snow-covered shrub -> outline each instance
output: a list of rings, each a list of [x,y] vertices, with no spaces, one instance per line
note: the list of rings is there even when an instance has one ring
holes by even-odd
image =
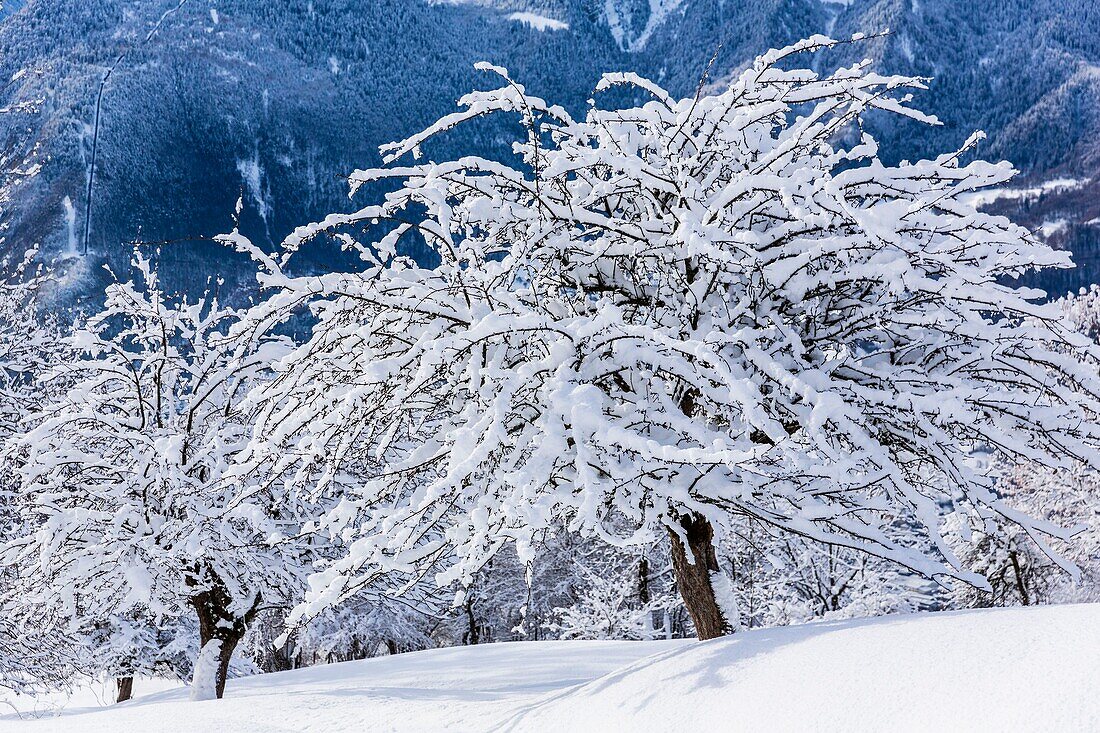
[[[680,603],[672,593],[666,592],[655,595],[638,587],[638,561],[624,564],[620,558],[618,562],[605,562],[602,567],[593,568],[584,563],[576,563],[576,599],[570,606],[557,609],[558,620],[549,627],[562,639],[584,639],[603,640],[626,639],[633,640],[663,638],[671,634],[668,630],[659,626],[667,611]]]
[[[755,520],[744,523],[722,549],[722,557],[727,562],[744,625],[748,627],[768,627],[801,623],[820,618],[838,619],[913,611],[936,606],[938,593],[936,584],[882,559],[835,545],[823,545],[789,533],[777,533]]]
[[[63,342],[63,331],[57,318],[43,311],[40,305],[41,292],[49,282],[49,276],[34,269],[35,252],[32,248],[20,262],[0,261],[0,271],[12,274],[0,280],[0,548],[32,529],[35,521],[21,512],[23,497],[16,474],[25,461],[26,453],[14,440],[32,424],[31,416],[42,409],[66,385],[44,381],[43,375],[72,355]],[[56,613],[45,610],[24,617],[16,611],[21,598],[17,583],[18,571],[14,564],[0,554],[0,686],[22,691],[45,687],[65,687],[82,668],[81,643]]]
[[[1094,285],[1087,289],[1082,288],[1078,294],[1071,294],[1059,301],[1067,319],[1079,331],[1095,341],[1100,342],[1100,285]]]
[[[372,597],[368,600],[351,599],[337,608],[331,609],[315,618],[298,630],[296,645],[301,658],[311,664],[339,662],[431,648],[436,645],[431,635],[447,609],[447,604],[427,601],[422,598],[416,604],[412,600]]]
[[[141,608],[132,608],[127,613],[100,620],[84,620],[83,626],[73,628],[72,635],[79,640],[75,651],[79,654],[79,665],[82,673],[93,678],[103,677],[114,678],[118,681],[119,702],[129,698],[133,691],[134,677],[156,677],[186,681],[191,677],[198,648],[198,636],[195,622],[187,616],[168,619],[153,619]]]
[[[68,389],[33,418],[33,429],[14,440],[25,459],[19,470],[19,507],[27,534],[9,544],[6,556],[17,568],[15,596],[20,618],[34,618],[45,610],[69,619],[73,631],[112,624],[112,619],[137,618],[149,629],[195,613],[202,647],[216,641],[220,652],[212,683],[220,697],[231,654],[262,603],[292,603],[310,567],[311,545],[294,541],[304,521],[320,510],[287,490],[282,478],[255,468],[239,472],[234,459],[251,437],[251,420],[243,404],[245,395],[284,348],[280,338],[254,339],[241,314],[210,295],[191,300],[162,293],[152,261],[135,251],[132,278],[107,288],[105,306],[77,328],[67,344],[78,357],[59,367],[58,376]],[[120,638],[126,652],[133,651],[128,638]]]

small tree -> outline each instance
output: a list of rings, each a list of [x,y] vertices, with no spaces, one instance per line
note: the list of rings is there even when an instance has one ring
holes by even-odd
[[[353,189],[379,181],[396,186],[381,203],[301,229],[287,240],[287,255],[320,233],[334,233],[367,262],[363,272],[294,278],[271,259],[265,283],[280,290],[265,312],[313,299],[316,323],[310,340],[279,365],[279,378],[261,386],[257,445],[273,455],[290,448],[337,468],[355,456],[369,456],[377,472],[331,520],[356,536],[347,555],[320,574],[298,615],[310,614],[394,570],[410,572],[436,564],[439,583],[466,582],[508,541],[529,562],[535,537],[561,517],[569,528],[623,546],[651,541],[653,530],[667,531],[679,589],[701,639],[726,634],[738,624],[729,580],[718,566],[715,547],[737,517],[906,566],[925,576],[952,576],[981,585],[985,578],[962,569],[940,534],[941,503],[995,531],[1013,524],[1046,550],[1045,536],[1068,537],[1067,531],[1014,510],[994,493],[992,481],[970,458],[977,447],[1055,468],[1096,459],[1100,380],[1074,356],[1097,349],[1062,324],[1058,308],[1039,303],[1043,293],[1004,284],[1006,278],[1034,268],[1071,266],[1071,262],[1007,220],[975,211],[962,194],[1007,182],[1015,173],[1006,163],[960,162],[966,149],[929,160],[888,165],[860,123],[870,111],[936,123],[908,106],[907,89],[924,89],[922,80],[873,74],[866,62],[825,75],[788,67],[796,54],[837,45],[819,36],[760,58],[723,91],[680,100],[632,73],[608,75],[596,91],[623,85],[652,100],[634,108],[590,109],[583,121],[528,93],[501,68],[479,65],[503,80],[500,88],[465,96],[462,110],[384,151],[388,164],[420,151],[435,136],[483,115],[517,112],[523,124],[511,164],[470,156],[444,161],[415,162],[352,174]],[[422,237],[441,259],[431,270],[397,254],[405,237]],[[886,529],[899,522],[924,529],[935,543],[932,553],[896,539]],[[343,227],[379,225],[377,242],[361,247]]]
[[[1100,343],[1100,285],[1093,285],[1087,289],[1083,288],[1076,294],[1071,294],[1059,301],[1062,308],[1069,322],[1074,328],[1094,341]]]
[[[146,625],[195,613],[204,663],[196,665],[193,692],[222,697],[231,654],[262,603],[288,604],[301,586],[310,548],[289,540],[297,535],[303,518],[318,510],[289,498],[277,476],[235,472],[235,456],[247,443],[251,427],[243,397],[283,348],[278,338],[252,342],[239,313],[209,295],[193,301],[163,294],[150,260],[135,252],[133,280],[109,285],[104,308],[77,329],[69,342],[79,358],[60,372],[71,388],[36,418],[37,427],[16,441],[27,459],[20,471],[21,508],[31,532],[8,547],[19,573],[19,597],[26,616],[48,609],[70,618],[74,628],[102,627],[116,619],[139,618]],[[119,638],[122,657],[135,650],[126,638]],[[138,670],[155,660],[131,660]]]
[[[666,637],[668,630],[655,628],[654,615],[662,616],[677,603],[665,593],[654,593],[649,588],[639,589],[637,562],[624,562],[632,558],[621,554],[617,556],[578,559],[575,564],[576,598],[570,606],[558,608],[558,620],[547,626],[563,639],[583,639],[606,640],[622,639],[643,640]]]
[[[429,598],[421,598],[416,602],[372,596],[369,600],[350,599],[338,607],[316,617],[308,624],[299,629],[299,648],[302,654],[313,663],[330,663],[363,659],[381,655],[428,649],[437,646],[430,635],[439,624],[446,606]]]
[[[56,320],[41,312],[40,296],[50,277],[34,270],[36,251],[30,250],[21,262],[0,261],[0,270],[11,274],[0,279],[0,547],[30,529],[20,510],[22,498],[16,474],[25,459],[25,453],[12,440],[27,428],[30,417],[56,396],[56,384],[50,385],[41,377],[72,354],[64,347],[61,329]],[[65,687],[80,669],[79,642],[68,634],[63,622],[55,613],[41,612],[25,616],[19,613],[20,596],[17,587],[18,569],[0,554],[0,686],[20,691]]]
[[[186,681],[191,675],[197,644],[195,624],[187,618],[152,619],[142,608],[135,608],[124,614],[88,623],[72,632],[78,648],[82,671],[91,676],[105,675],[116,680],[116,702],[124,702],[132,698],[135,677],[161,677]]]

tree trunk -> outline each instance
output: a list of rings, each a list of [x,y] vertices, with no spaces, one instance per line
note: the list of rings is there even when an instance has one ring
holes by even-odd
[[[367,654],[361,647],[358,635],[353,635],[352,638],[350,661],[357,661],[366,658]]]
[[[117,696],[116,703],[122,703],[132,698],[133,686],[133,677],[130,676],[116,678],[117,692]]]
[[[713,528],[705,518],[696,514],[680,517],[680,523],[687,541],[687,548],[677,533],[669,528],[673,566],[678,589],[693,622],[699,639],[704,640],[715,638],[732,633],[733,627],[725,615],[716,597],[711,577],[712,573],[720,572],[713,540]]]
[[[220,642],[218,650],[215,689],[217,699],[222,699],[230,661],[236,647],[244,635],[259,605],[258,596],[251,609],[242,616],[233,615],[229,610],[232,600],[224,586],[219,579],[215,579],[208,588],[191,596],[190,601],[196,611],[199,621],[200,649],[206,649],[209,642],[214,641]]]
[[[468,630],[465,636],[465,643],[468,645],[477,645],[480,640],[479,628],[473,612],[473,601],[468,599],[465,604],[465,610],[468,621]]]
[[[292,644],[289,642],[279,647],[274,647],[269,643],[267,643],[268,649],[267,648],[257,664],[264,673],[269,673],[289,671],[297,668],[296,656],[292,654]]]
[[[1030,606],[1030,598],[1023,575],[1023,571],[1020,564],[1017,551],[1010,550],[1009,555],[1015,576],[1017,589],[1023,606]]]

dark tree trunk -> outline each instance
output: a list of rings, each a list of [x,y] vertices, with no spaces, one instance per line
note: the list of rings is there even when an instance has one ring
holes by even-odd
[[[191,596],[190,600],[197,613],[199,623],[200,649],[204,649],[209,641],[216,640],[221,642],[220,646],[216,682],[216,696],[219,700],[223,697],[230,661],[236,647],[244,635],[259,605],[258,596],[251,609],[242,616],[235,615],[229,611],[232,600],[220,579],[215,578],[208,588]]]
[[[353,634],[351,648],[351,657],[350,661],[357,661],[366,658],[367,655],[361,647],[359,636]]]
[[[651,600],[649,569],[648,559],[644,553],[639,559],[637,571],[638,575],[638,598],[643,607],[649,604]],[[652,610],[646,610],[647,629],[652,632],[655,628]]]
[[[695,513],[679,518],[687,541],[687,548],[677,533],[669,529],[673,567],[678,589],[694,624],[699,639],[703,640],[715,638],[732,633],[733,629],[729,621],[725,617],[717,601],[710,574],[719,570],[713,539],[713,528],[705,518]]]
[[[1014,549],[1009,552],[1010,560],[1014,571],[1017,589],[1023,606],[1030,606],[1030,596],[1027,590],[1024,574],[1019,561],[1018,554]]]
[[[133,677],[130,676],[116,678],[117,694],[116,703],[122,703],[132,698],[133,686]]]
[[[466,645],[477,645],[480,640],[479,628],[473,612],[473,604],[472,600],[468,600],[465,604],[465,610],[468,621],[468,630],[465,636]]]
[[[271,673],[276,672],[289,671],[297,668],[297,657],[291,654],[291,645],[289,642],[281,647],[268,649],[261,659],[259,665],[264,673]]]

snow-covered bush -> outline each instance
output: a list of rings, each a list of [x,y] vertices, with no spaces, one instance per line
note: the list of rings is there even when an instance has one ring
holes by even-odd
[[[296,652],[305,664],[340,662],[432,648],[437,646],[432,632],[441,625],[449,608],[440,598],[411,593],[406,597],[395,599],[372,595],[367,598],[352,599],[318,616],[297,630],[295,645]]]
[[[279,259],[251,250],[265,265],[264,284],[277,291],[260,313],[266,319],[309,301],[315,320],[311,339],[277,365],[278,377],[259,387],[255,456],[302,455],[327,465],[330,480],[349,462],[371,461],[373,479],[349,487],[347,499],[317,527],[349,538],[349,551],[315,577],[298,619],[396,574],[435,573],[440,585],[465,584],[508,542],[529,562],[539,535],[555,523],[622,547],[647,543],[667,532],[679,589],[703,639],[728,632],[738,623],[733,590],[714,549],[745,518],[818,542],[894,562],[926,577],[951,576],[984,586],[986,579],[963,568],[941,536],[941,504],[990,534],[1015,525],[1052,556],[1046,537],[1068,538],[1069,531],[1016,510],[994,491],[994,480],[971,460],[976,446],[1058,470],[1097,458],[1100,379],[1077,358],[1098,349],[1063,324],[1057,306],[1041,304],[1041,292],[1005,285],[1005,279],[1035,268],[1070,267],[1071,261],[1010,222],[975,210],[964,194],[1005,183],[1015,174],[1008,163],[966,162],[967,148],[932,159],[888,165],[860,122],[871,111],[936,123],[906,104],[923,80],[879,75],[863,63],[826,74],[791,67],[798,54],[837,45],[817,37],[761,57],[722,91],[680,99],[635,74],[609,74],[596,91],[622,86],[651,100],[632,108],[590,108],[583,120],[528,93],[502,69],[482,64],[502,85],[465,96],[462,110],[384,151],[389,167],[354,173],[353,188],[380,181],[395,187],[382,202],[302,228],[289,238]],[[509,163],[471,156],[410,162],[446,130],[495,113],[517,113],[522,123]],[[330,233],[365,261],[362,271],[294,277],[282,267],[308,239]],[[436,251],[441,265],[429,270],[399,254],[399,244],[420,238]],[[934,551],[896,537],[895,527],[910,527],[928,536]],[[348,231],[374,225],[377,237],[360,245]]]
[[[739,609],[746,627],[768,627],[801,623],[820,618],[837,619],[907,612],[938,606],[942,591],[936,584],[882,559],[834,545],[823,545],[789,533],[776,533],[766,525],[750,520],[739,527],[720,555],[728,562]],[[919,535],[909,541],[920,541]]]
[[[126,613],[99,620],[84,620],[83,626],[73,629],[72,634],[79,641],[76,647],[80,669],[83,674],[93,678],[107,677],[116,679],[119,703],[132,697],[135,677],[155,677],[185,681],[191,677],[198,648],[198,636],[195,622],[187,616],[165,619],[151,618],[143,608],[133,608]]]
[[[263,604],[292,604],[302,585],[312,547],[294,541],[304,520],[321,510],[284,490],[284,481],[261,470],[237,471],[235,456],[248,443],[252,422],[242,406],[247,391],[285,347],[277,337],[254,340],[240,313],[209,295],[191,301],[162,293],[152,261],[136,251],[131,280],[116,282],[107,289],[105,306],[81,325],[67,342],[78,357],[58,370],[68,390],[34,417],[34,428],[14,440],[26,460],[19,470],[19,506],[28,534],[10,543],[6,555],[18,571],[15,596],[21,618],[34,618],[45,610],[68,618],[74,631],[95,627],[107,628],[117,619],[136,618],[150,631],[185,614],[195,614],[202,647],[217,643],[216,664],[197,667],[215,675],[203,683],[221,697],[230,658],[252,617]],[[134,650],[127,637],[119,639],[126,654]],[[136,671],[155,661],[134,662]]]
[[[1067,319],[1079,331],[1095,341],[1100,342],[1100,285],[1094,285],[1087,289],[1081,289],[1079,293],[1069,295],[1059,301]]]
[[[72,354],[64,347],[59,321],[39,308],[42,289],[49,283],[49,276],[35,269],[35,250],[30,250],[20,262],[0,261],[0,271],[12,273],[0,281],[0,548],[32,527],[20,509],[22,496],[16,474],[25,461],[25,452],[13,440],[30,425],[30,416],[41,409],[56,393],[58,385],[46,383],[41,376]],[[0,554],[0,686],[22,691],[45,687],[65,687],[81,668],[80,640],[73,637],[57,614],[45,611],[22,618],[15,609],[20,597],[17,585],[18,568]]]
[[[548,532],[536,540],[532,559],[526,562],[521,560],[513,547],[505,547],[479,569],[472,582],[464,584],[461,590],[461,600],[449,625],[452,642],[465,644],[515,640],[533,641],[545,638],[556,638],[555,624],[559,617],[560,607],[576,603],[578,581],[576,565],[578,558],[591,554],[593,544],[559,529]]]
[[[671,634],[668,629],[660,628],[655,619],[664,619],[666,612],[678,604],[678,600],[668,592],[654,594],[639,585],[639,561],[623,563],[623,557],[606,560],[594,568],[584,561],[576,562],[576,598],[571,605],[557,609],[559,619],[549,627],[562,639],[581,639],[604,640],[622,639],[637,640],[663,638]],[[647,585],[656,585],[647,577],[644,581]],[[644,563],[641,572],[646,572]]]

